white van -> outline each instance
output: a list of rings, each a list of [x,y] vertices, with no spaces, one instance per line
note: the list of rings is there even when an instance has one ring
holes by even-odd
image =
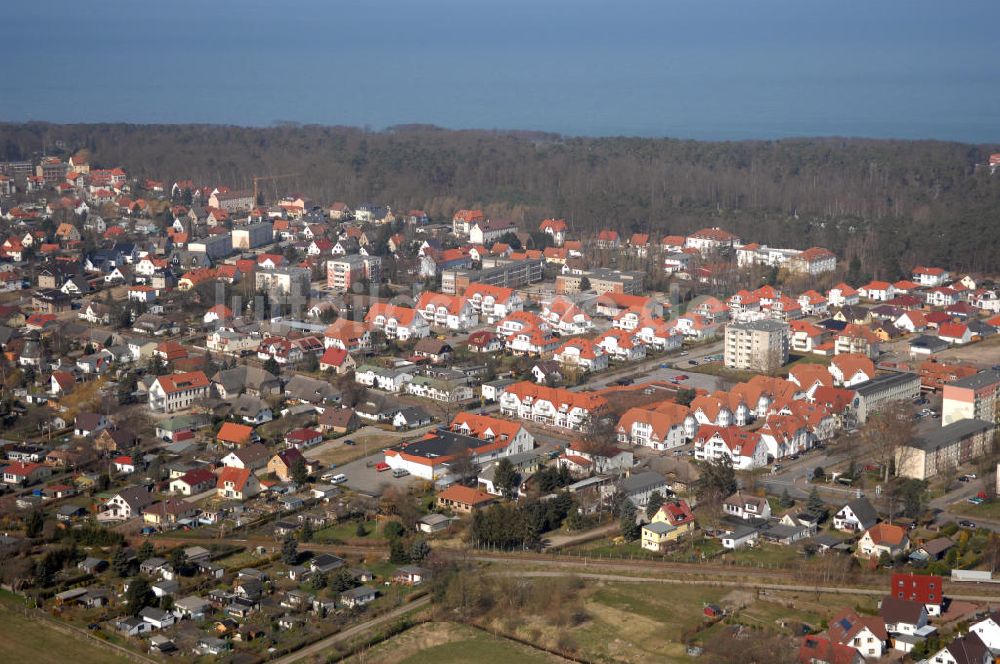
[[[341,472],[340,474],[334,475],[329,481],[334,485],[345,482],[347,480],[347,476]]]

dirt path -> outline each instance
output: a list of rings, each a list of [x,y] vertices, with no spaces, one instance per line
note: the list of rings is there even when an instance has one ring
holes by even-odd
[[[276,660],[277,664],[290,664],[318,654],[335,644],[363,634],[368,631],[400,617],[405,614],[429,604],[432,598],[427,595],[371,620],[361,623],[317,642]]]

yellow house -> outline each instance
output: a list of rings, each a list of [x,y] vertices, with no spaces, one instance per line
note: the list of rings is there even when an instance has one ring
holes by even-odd
[[[645,525],[642,530],[642,547],[652,551],[661,551],[664,545],[678,540],[693,531],[695,527],[695,520],[692,512],[685,500],[664,503],[652,518],[650,523]]]

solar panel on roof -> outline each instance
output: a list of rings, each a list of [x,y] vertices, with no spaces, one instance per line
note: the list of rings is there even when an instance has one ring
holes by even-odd
[[[846,632],[851,630],[852,624],[846,617],[838,622],[839,626]]]

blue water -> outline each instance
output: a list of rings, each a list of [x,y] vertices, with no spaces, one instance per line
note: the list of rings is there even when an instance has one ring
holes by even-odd
[[[950,139],[973,142],[1000,142],[1000,1],[960,1],[662,0],[658,2],[385,0],[119,1],[9,0],[0,4],[0,120],[192,122],[268,125],[278,121],[382,127],[403,123],[430,123],[445,127],[547,130],[566,134],[666,136],[702,139],[770,138],[817,135]]]

